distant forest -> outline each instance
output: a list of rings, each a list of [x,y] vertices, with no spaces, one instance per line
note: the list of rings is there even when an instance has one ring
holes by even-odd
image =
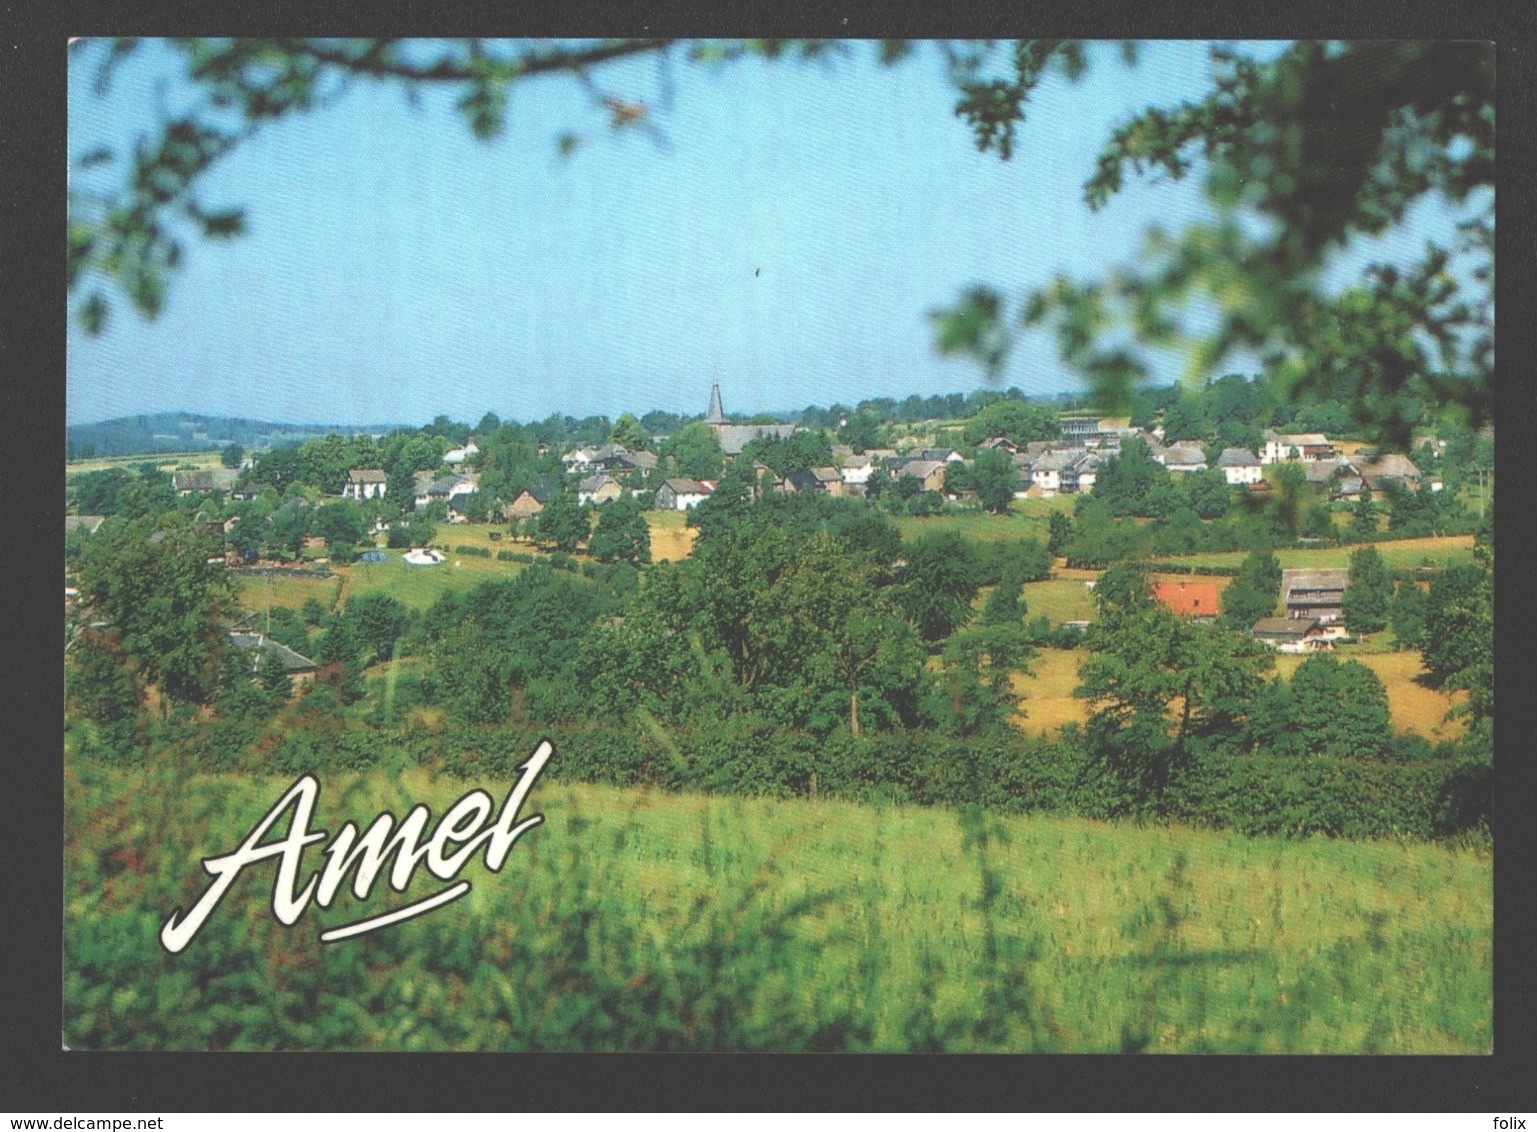
[[[406,426],[399,424],[349,425],[283,423],[175,412],[166,412],[68,426],[65,459],[72,461],[103,457],[222,449],[233,442],[248,451],[293,445],[325,434],[386,434]],[[851,407],[839,404],[755,415],[751,420],[795,422],[811,427],[837,427],[840,419],[857,412],[907,424],[935,418],[967,419],[995,400],[1026,400],[1024,392],[1013,388],[1003,391],[977,391],[925,397],[911,396],[900,402],[890,398],[871,398]],[[578,419],[555,414],[543,423],[561,438],[603,443],[608,437],[613,423],[605,415]],[[702,417],[655,410],[639,419],[652,434],[667,435]],[[1032,399],[1069,409],[1081,401],[1080,395],[1064,393]]]
[[[225,417],[213,417],[174,412],[124,417],[107,421],[68,426],[66,440],[66,459],[70,461],[100,457],[222,449],[232,443],[247,449],[261,449],[295,443],[331,432],[390,432],[398,425],[345,426],[280,423]]]

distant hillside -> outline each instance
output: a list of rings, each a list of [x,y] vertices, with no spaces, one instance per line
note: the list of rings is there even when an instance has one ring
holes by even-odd
[[[400,426],[390,425],[345,426],[266,422],[242,418],[212,417],[181,413],[155,413],[67,427],[66,460],[101,457],[219,449],[236,442],[246,449],[262,449],[301,441],[334,431],[349,435],[357,432],[384,433]]]

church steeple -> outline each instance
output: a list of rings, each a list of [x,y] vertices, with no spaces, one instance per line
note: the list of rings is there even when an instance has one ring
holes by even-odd
[[[718,376],[712,378],[712,389],[705,423],[713,425],[728,423],[723,410],[719,387]]]

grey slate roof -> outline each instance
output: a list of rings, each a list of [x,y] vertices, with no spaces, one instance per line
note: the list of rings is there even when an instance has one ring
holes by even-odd
[[[259,633],[251,633],[232,630],[230,634],[231,643],[242,650],[259,652],[262,656],[275,655],[282,663],[286,672],[298,672],[311,671],[319,667],[315,662],[303,656],[292,649]]]
[[[1282,597],[1290,605],[1294,600],[1305,601],[1331,600],[1334,595],[1342,595],[1349,583],[1349,568],[1322,568],[1318,569],[1283,569],[1282,574]]]
[[[1302,461],[1307,482],[1316,484],[1329,482],[1341,469],[1350,468],[1350,463],[1341,457],[1319,460]]]
[[[1246,449],[1234,447],[1224,448],[1217,461],[1218,468],[1259,466],[1260,461],[1253,453]]]
[[[761,424],[735,425],[719,423],[714,426],[723,454],[730,456],[739,456],[748,443],[761,436],[787,437],[793,433],[797,426],[793,424]]]
[[[65,530],[83,529],[90,533],[94,533],[104,520],[104,516],[86,515],[66,515],[65,520]]]
[[[1254,636],[1281,636],[1302,638],[1321,623],[1313,618],[1266,617],[1255,622],[1251,631]]]
[[[385,483],[387,479],[386,473],[380,469],[351,469],[348,474],[348,483]]]
[[[1383,479],[1418,479],[1421,473],[1417,466],[1406,456],[1396,453],[1388,453],[1372,458],[1356,458],[1356,468],[1360,475],[1370,484]]]
[[[1206,461],[1204,450],[1192,446],[1174,445],[1154,452],[1155,457],[1161,457],[1160,461],[1166,465],[1180,465],[1184,466],[1205,465]]]

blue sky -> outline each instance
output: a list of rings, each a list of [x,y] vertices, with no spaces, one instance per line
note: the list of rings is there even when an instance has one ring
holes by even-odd
[[[1061,271],[1085,279],[1133,258],[1151,221],[1173,228],[1203,216],[1198,177],[1167,185],[1135,180],[1099,214],[1082,203],[1081,187],[1113,125],[1140,108],[1200,95],[1210,74],[1204,44],[1150,43],[1132,69],[1108,46],[1077,85],[1053,76],[1036,92],[1010,162],[977,152],[932,52],[890,69],[877,66],[869,44],[835,65],[746,61],[711,70],[676,60],[667,83],[655,60],[637,60],[598,73],[606,89],[651,106],[666,146],[637,131],[612,132],[578,84],[556,76],[514,88],[506,134],[489,144],[475,141],[447,92],[428,92],[414,109],[396,87],[357,85],[333,108],[273,124],[213,170],[200,193],[205,205],[246,207],[248,234],[214,245],[192,238],[161,317],[146,323],[119,300],[101,338],[68,332],[68,420],[73,423],[162,409],[326,424],[424,423],[440,412],[473,423],[488,409],[509,420],[658,409],[701,412],[716,372],[730,413],[972,389],[982,382],[973,365],[936,355],[926,312],[984,281],[1014,299]],[[71,75],[70,152],[130,141],[179,95],[168,54],[148,52],[123,68],[106,98],[91,94],[88,73]],[[1041,337],[1012,356],[1003,381],[1033,394],[1078,388]],[[556,156],[556,136],[573,129],[588,139],[569,159]]]

